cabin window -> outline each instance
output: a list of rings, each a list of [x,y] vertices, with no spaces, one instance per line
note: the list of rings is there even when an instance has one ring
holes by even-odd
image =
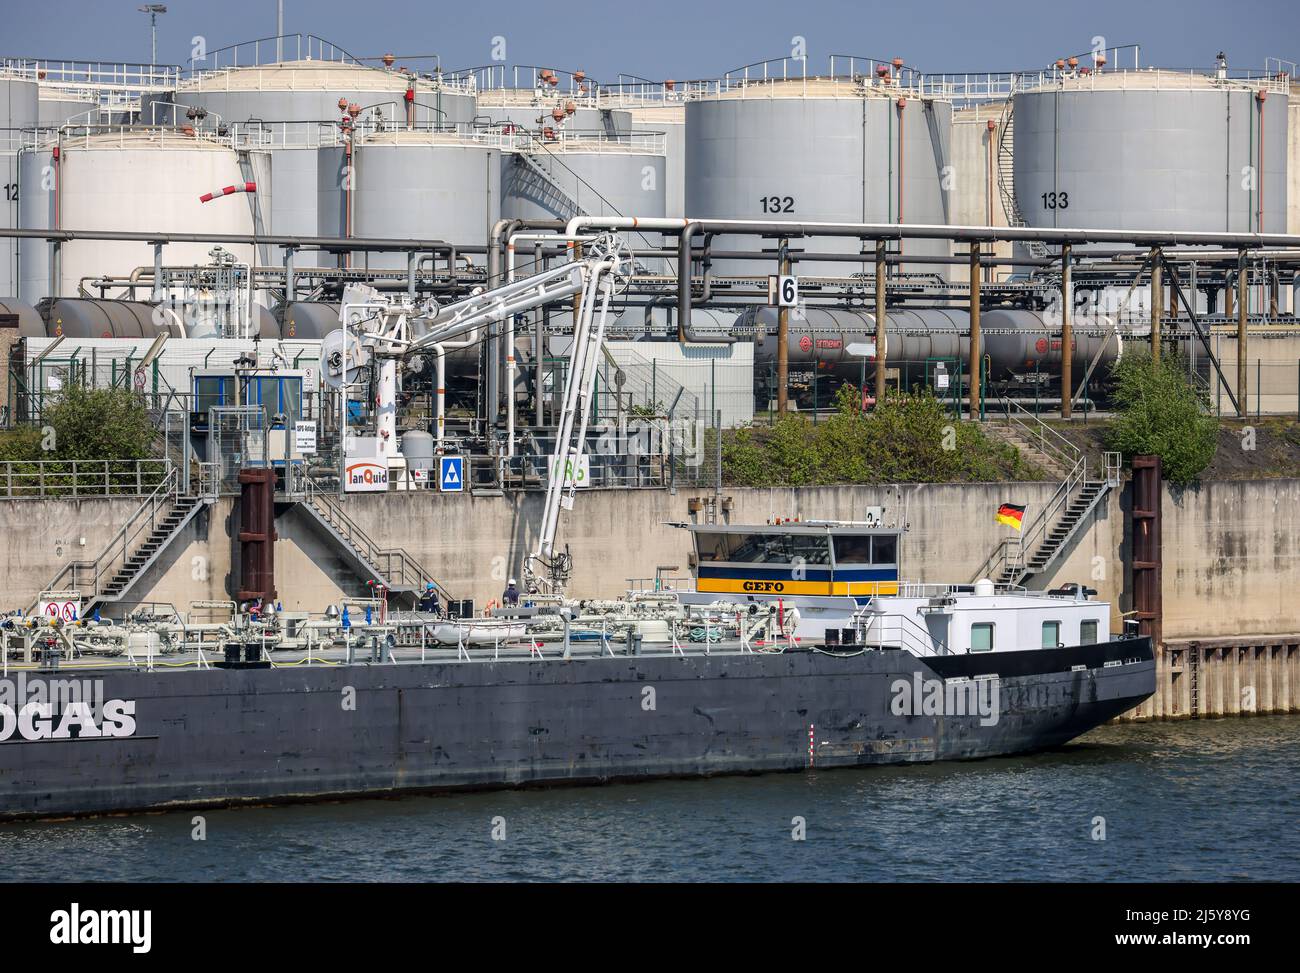
[[[1060,639],[1060,621],[1047,621],[1042,623],[1042,648],[1056,648],[1061,644]]]
[[[836,565],[867,565],[871,563],[871,535],[836,535],[834,538],[835,552]]]
[[[786,560],[784,548],[784,538],[780,535],[756,534],[738,535],[732,536],[730,560],[736,562],[754,563],[771,562],[782,562]]]
[[[814,535],[793,534],[787,536],[787,558],[790,562],[800,558],[806,564],[826,565],[830,563],[830,541],[829,536],[824,534]]]
[[[743,563],[770,563],[789,564],[799,557],[806,564],[830,564],[830,540],[826,534],[765,534],[738,534],[729,536],[729,561]]]
[[[731,552],[739,535],[723,533],[700,532],[695,535],[698,555],[700,562],[713,561],[726,561],[731,560]]]
[[[1080,645],[1086,645],[1096,644],[1098,639],[1098,624],[1097,620],[1085,620],[1081,622],[1080,637]]]
[[[994,623],[974,623],[971,627],[971,652],[991,651],[993,647]]]
[[[874,536],[872,546],[872,564],[893,565],[897,563],[897,537],[892,535]]]
[[[211,407],[226,405],[223,379],[219,377],[200,377],[195,379],[194,412],[206,416]]]

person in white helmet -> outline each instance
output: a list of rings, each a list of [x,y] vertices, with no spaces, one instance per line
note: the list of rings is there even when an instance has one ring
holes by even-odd
[[[510,578],[506,589],[502,597],[502,605],[508,607],[517,607],[520,599],[520,595],[514,578]]]

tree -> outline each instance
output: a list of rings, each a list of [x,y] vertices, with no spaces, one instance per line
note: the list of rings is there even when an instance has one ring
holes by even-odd
[[[836,395],[836,411],[819,424],[800,414],[784,414],[769,428],[742,428],[723,435],[723,479],[732,485],[757,487],[822,485],[844,483],[985,481],[1034,479],[1042,473],[1022,458],[1017,450],[988,438],[977,425],[952,418],[943,403],[928,393],[913,394],[889,392],[872,411],[864,411],[857,387],[845,384]]]
[[[0,434],[0,462],[4,462],[12,495],[56,495],[66,492],[108,490],[130,491],[138,488],[141,469],[135,461],[152,458],[156,433],[140,395],[125,388],[89,388],[73,385],[66,387],[44,411],[42,425],[24,425]],[[162,476],[166,460],[158,459],[153,474],[149,469],[156,464],[145,464],[143,471],[148,476]],[[95,464],[74,467],[70,461],[108,460],[106,467]]]
[[[1165,478],[1178,485],[1185,485],[1195,481],[1212,460],[1217,446],[1218,422],[1208,411],[1208,401],[1187,381],[1188,362],[1177,356],[1166,356],[1156,363],[1147,350],[1128,351],[1111,369],[1116,416],[1108,435],[1109,446],[1129,459],[1136,455],[1154,454],[1160,457]]]
[[[153,454],[153,444],[156,433],[141,396],[128,389],[118,388],[89,388],[74,384],[65,388],[51,406],[45,409],[45,425],[54,431],[54,448],[43,459],[104,459],[131,460],[147,458]]]

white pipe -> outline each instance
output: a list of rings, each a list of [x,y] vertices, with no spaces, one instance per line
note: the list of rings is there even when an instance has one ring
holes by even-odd
[[[579,371],[585,352],[585,337],[590,318],[591,298],[602,265],[598,265],[585,279],[580,306],[581,313],[575,322],[570,357],[570,367],[566,377],[562,410],[557,423],[555,447],[552,456],[553,468],[548,478],[547,491],[539,537],[538,551],[545,557],[551,557],[553,550],[553,542],[559,503],[569,457],[569,438],[572,428],[572,419],[580,385]]]
[[[975,225],[909,224],[888,224],[768,220],[735,220],[712,217],[672,218],[577,216],[566,224],[565,236],[574,235],[583,227],[608,229],[675,230],[692,223],[701,223],[706,231],[725,223],[728,232],[741,232],[745,227],[788,228],[793,236],[804,231],[826,230],[869,238],[949,239],[974,236],[1011,242],[1040,240],[1047,243],[1066,242],[1110,243],[1126,244],[1135,242],[1166,241],[1168,246],[1236,246],[1258,249],[1272,244],[1283,248],[1295,246],[1296,236],[1276,233],[1218,233],[1206,231],[1176,231],[1152,229],[1116,230],[1085,228],[990,227]]]
[[[516,293],[525,292],[513,301],[495,300],[488,305],[465,308],[450,321],[442,321],[440,314],[431,320],[436,324],[429,332],[412,342],[412,347],[424,347],[439,343],[447,343],[448,338],[459,337],[489,321],[499,321],[509,314],[530,309],[577,294],[583,289],[581,270],[568,264],[563,271],[574,279],[557,284],[551,289],[532,283],[532,277],[522,281],[529,287],[516,289]]]
[[[381,360],[376,400],[376,432],[380,441],[380,453],[386,456],[396,451],[396,359],[388,355]]]
[[[436,445],[441,447],[444,439],[445,417],[445,350],[443,344],[433,344],[436,357]]]
[[[515,428],[515,375],[516,369],[514,315],[510,314],[506,319],[502,351],[505,358],[505,377],[507,426],[507,457],[514,457],[516,441]],[[596,235],[569,238],[550,233],[516,233],[509,237],[506,250],[507,264],[506,283],[515,282],[515,270],[516,240],[539,240],[577,242],[596,239]]]
[[[576,442],[575,463],[580,457],[585,444],[585,436],[591,409],[595,378],[597,371],[596,365],[600,355],[606,329],[607,315],[613,289],[610,277],[614,267],[613,263],[600,278],[601,302],[599,323],[593,340],[589,337],[590,349],[586,360],[587,370],[583,405]],[[575,476],[567,491],[571,503],[577,488],[577,477],[575,468]]]
[[[591,398],[600,346],[603,337],[609,300],[612,290],[607,276],[617,268],[617,258],[612,256],[597,263],[592,269],[581,303],[581,313],[575,328],[564,398],[564,408],[557,423],[556,446],[553,456],[556,467],[548,483],[547,497],[539,540],[539,551],[549,558],[554,552],[554,541],[563,494],[568,493],[570,507],[576,487],[576,467],[574,481],[566,487],[568,462],[571,458],[576,462],[580,458],[591,405]],[[595,294],[598,287],[602,292],[601,320],[594,341],[591,328],[595,309]],[[573,437],[575,416],[579,417],[578,438],[575,443]]]

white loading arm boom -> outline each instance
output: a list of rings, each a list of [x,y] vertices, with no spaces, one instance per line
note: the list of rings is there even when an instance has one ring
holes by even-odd
[[[523,574],[526,590],[561,592],[570,572],[568,554],[556,555],[554,545],[561,509],[572,509],[577,486],[576,473],[584,447],[600,350],[604,340],[609,305],[616,288],[627,279],[632,258],[618,237],[605,234],[587,245],[587,256],[466,298],[409,321],[410,339],[402,354],[413,355],[427,349],[439,350],[447,342],[470,343],[477,341],[479,330],[486,324],[505,320],[510,316],[580,296],[569,354],[562,406],[557,419],[555,451],[552,456],[543,512],[536,545],[525,561]]]

